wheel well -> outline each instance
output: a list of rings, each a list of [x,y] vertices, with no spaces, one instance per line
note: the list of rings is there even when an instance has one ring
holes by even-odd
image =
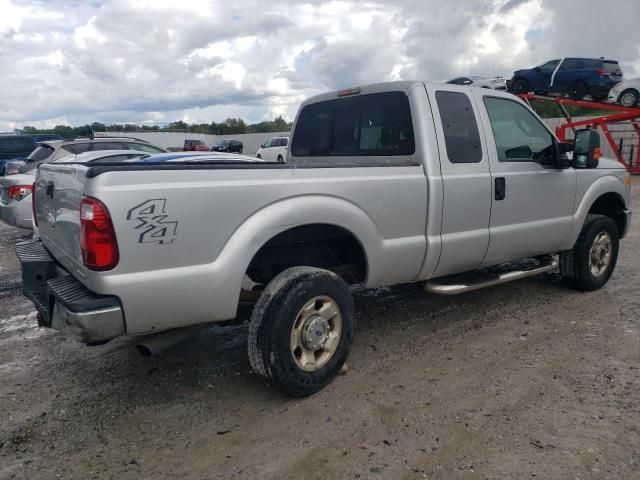
[[[362,283],[366,281],[367,271],[367,265],[366,256],[360,243],[352,233],[345,229],[334,225],[324,224],[311,224],[292,228],[275,236],[259,249],[253,258],[246,272],[252,281],[262,284],[266,284],[273,278],[286,269],[295,266],[312,266],[333,271],[339,275],[349,284]]]
[[[615,223],[620,235],[623,233],[625,226],[625,217],[624,213],[625,205],[621,197],[615,193],[606,193],[598,198],[591,207],[588,213],[604,215],[610,217]]]

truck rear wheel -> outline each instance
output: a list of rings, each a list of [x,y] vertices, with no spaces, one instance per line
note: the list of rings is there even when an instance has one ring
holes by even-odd
[[[337,375],[347,359],[353,337],[355,324],[354,303],[349,289],[345,282],[333,272],[313,267],[292,267],[279,274],[268,285],[255,306],[250,322],[248,343],[249,359],[253,370],[270,381],[278,389],[288,395],[299,397],[311,395],[325,386]]]
[[[560,273],[568,285],[577,290],[584,291],[594,291],[605,285],[609,279],[616,265],[619,245],[619,237],[616,225],[610,218],[602,215],[588,215],[579,237],[573,249],[560,253]]]

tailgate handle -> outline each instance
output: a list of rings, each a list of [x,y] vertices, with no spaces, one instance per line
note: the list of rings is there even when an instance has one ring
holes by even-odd
[[[51,198],[53,198],[55,186],[54,187],[54,182],[50,181],[46,183],[46,194]]]

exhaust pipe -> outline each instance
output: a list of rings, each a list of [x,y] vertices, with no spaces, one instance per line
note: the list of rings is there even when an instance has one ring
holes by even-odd
[[[179,342],[189,337],[198,331],[204,328],[207,324],[201,324],[197,325],[173,329],[141,337],[141,339],[136,345],[137,350],[144,356],[148,357],[156,355]]]

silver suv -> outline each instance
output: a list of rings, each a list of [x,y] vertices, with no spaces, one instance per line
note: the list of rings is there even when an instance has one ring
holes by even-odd
[[[167,150],[140,139],[129,137],[102,137],[98,138],[80,138],[73,140],[56,140],[40,142],[35,150],[24,160],[15,160],[7,161],[5,167],[4,175],[10,175],[22,173],[35,169],[39,165],[43,163],[48,163],[70,154],[80,154],[88,151],[109,150],[131,150],[140,151],[152,154],[168,152]]]

